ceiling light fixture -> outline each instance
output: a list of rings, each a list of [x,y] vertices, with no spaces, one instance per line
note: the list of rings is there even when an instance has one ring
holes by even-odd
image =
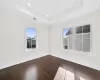
[[[30,6],[30,3],[28,3],[28,6]]]
[[[48,13],[46,16],[48,17]]]

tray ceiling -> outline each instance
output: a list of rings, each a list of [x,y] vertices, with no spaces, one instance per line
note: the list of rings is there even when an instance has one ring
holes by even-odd
[[[1,9],[2,7],[2,6],[8,8],[7,6],[9,6],[13,5],[14,8],[12,9],[16,9],[15,8],[19,11],[23,12],[24,14],[28,14],[27,15],[32,17],[32,18],[36,17],[38,21],[40,19],[42,21],[47,22],[51,22],[60,21],[66,18],[67,19],[76,15],[86,14],[86,13],[94,11],[100,8],[100,0],[0,0],[1,1],[0,5],[1,3]]]

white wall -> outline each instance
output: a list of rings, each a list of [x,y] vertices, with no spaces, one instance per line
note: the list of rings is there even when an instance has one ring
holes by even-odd
[[[56,24],[52,24],[51,28],[50,29],[51,33],[50,34],[50,53],[54,56],[62,58],[73,62],[87,66],[93,68],[100,70],[100,36],[99,38],[100,30],[100,12],[96,12],[94,13],[93,13],[80,17],[77,18],[72,20],[61,23]],[[82,53],[74,51],[69,51],[62,49],[62,34],[63,28],[76,27],[81,25],[85,25],[83,24],[91,24],[92,32],[92,52],[87,54],[88,53]]]
[[[13,65],[23,62],[33,59],[49,54],[50,51],[51,55],[59,57],[70,61],[94,68],[100,70],[100,64],[99,60],[100,52],[100,39],[99,35],[100,33],[99,29],[100,31],[99,25],[100,27],[100,12],[94,13],[78,18],[62,23],[55,24],[53,25],[49,25],[49,29],[48,26],[48,24],[42,23],[41,23],[38,21],[33,21],[32,18],[25,14],[24,14],[16,9],[14,4],[8,3],[5,4],[5,0],[4,2],[0,3],[0,41],[0,69],[3,68]],[[61,49],[62,35],[62,29],[64,28],[71,27],[75,27],[82,24],[86,24],[87,23],[91,23],[92,27],[92,32],[93,32],[92,36],[93,44],[93,51],[89,54],[73,52],[69,51],[63,51],[65,50]],[[28,27],[32,27],[37,29],[38,35],[37,33],[38,41],[38,47],[36,50],[30,51],[25,51],[25,29]]]
[[[48,53],[48,25],[43,23],[41,23],[37,21],[33,21],[32,18],[25,14],[21,12],[16,9],[15,8],[11,3],[11,5],[3,4],[1,2],[0,9],[0,69],[3,68],[13,65],[26,61],[37,58],[43,56],[47,55]],[[36,50],[30,51],[25,51],[25,31],[27,27],[31,27],[36,28],[37,32],[38,44],[37,43],[38,47]]]

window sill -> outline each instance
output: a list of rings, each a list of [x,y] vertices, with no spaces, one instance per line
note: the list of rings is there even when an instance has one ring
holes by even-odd
[[[30,52],[35,51],[38,49],[36,48],[32,49],[25,49],[26,52]]]
[[[94,55],[92,51],[88,52],[85,52],[73,50],[68,50],[64,49],[62,50],[64,53],[69,52],[67,53],[72,53],[82,55],[86,55],[87,57],[87,55],[91,56],[95,56],[95,53]]]

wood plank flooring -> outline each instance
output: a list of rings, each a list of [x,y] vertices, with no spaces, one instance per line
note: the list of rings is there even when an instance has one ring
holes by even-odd
[[[59,66],[64,68],[65,69],[74,73],[75,75],[75,80],[80,80],[80,76],[81,77],[87,80],[100,80],[100,71],[95,70],[81,65],[70,62],[59,58],[48,55],[49,56],[46,56],[33,60],[23,63],[13,66],[0,70],[0,80],[53,80],[59,67]]]

